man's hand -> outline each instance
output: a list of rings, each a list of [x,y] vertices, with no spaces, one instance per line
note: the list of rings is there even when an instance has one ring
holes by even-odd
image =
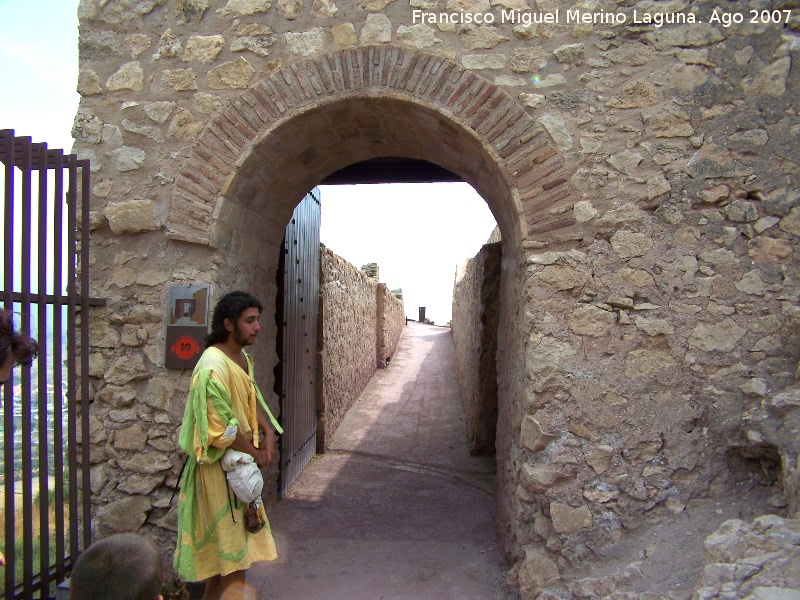
[[[268,452],[265,448],[259,448],[255,450],[254,459],[256,463],[259,468],[263,468],[268,465],[271,461],[271,457]]]
[[[271,427],[267,427],[263,430],[264,436],[261,442],[261,446],[267,453],[267,464],[272,464],[276,451],[276,441],[275,434]]]

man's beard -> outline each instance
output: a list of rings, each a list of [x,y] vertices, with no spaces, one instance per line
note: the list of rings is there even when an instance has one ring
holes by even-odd
[[[239,328],[236,324],[232,333],[233,339],[238,345],[243,346],[251,345],[253,343],[248,336],[246,336]]]

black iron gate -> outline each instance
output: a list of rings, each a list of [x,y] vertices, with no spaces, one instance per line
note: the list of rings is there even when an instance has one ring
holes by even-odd
[[[80,441],[89,439],[89,403],[79,401],[89,397],[88,373],[89,328],[88,317],[89,306],[105,303],[88,297],[90,162],[31,142],[31,138],[14,136],[14,130],[0,130],[0,160],[4,166],[0,174],[3,180],[2,283],[0,298],[4,309],[14,312],[17,328],[38,340],[40,350],[38,360],[29,368],[15,369],[14,379],[2,388],[2,468],[0,489],[4,532],[0,539],[8,566],[0,570],[2,598],[50,598],[56,585],[66,578],[77,554],[91,543],[91,512],[89,476],[89,444]]]
[[[281,418],[284,433],[281,437],[281,470],[279,495],[283,495],[316,452],[316,419],[317,380],[316,365],[320,250],[320,192],[316,187],[298,204],[286,229],[278,277],[278,296],[277,309],[279,365],[276,371],[276,386],[281,402]]]

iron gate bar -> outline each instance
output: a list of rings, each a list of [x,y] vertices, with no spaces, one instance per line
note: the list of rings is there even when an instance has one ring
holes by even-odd
[[[6,223],[13,223],[14,207],[14,162],[13,143],[2,144],[4,132],[0,132],[0,155],[5,165],[4,214],[4,306],[10,306],[13,277],[13,269],[12,252],[14,240],[14,227],[5,227]],[[4,542],[7,565],[15,565],[15,545],[8,541],[14,539],[13,534],[15,527],[15,509],[14,478],[4,476],[5,531]],[[8,410],[9,405],[13,407],[13,387],[4,384],[3,389],[3,406],[7,408],[3,412],[4,442],[9,431],[13,432],[14,426],[13,410]],[[4,473],[13,473],[14,460],[13,433],[12,444],[4,443],[3,451]],[[4,597],[8,598],[13,597],[14,587],[14,573],[12,568],[7,567],[4,589]]]
[[[67,329],[67,340],[68,382],[67,386],[68,428],[68,462],[71,467],[77,464],[77,451],[76,447],[77,437],[76,409],[77,399],[77,384],[75,376],[77,366],[75,333],[76,329],[76,304],[75,297],[77,292],[75,284],[76,277],[75,262],[74,258],[69,256],[67,266],[67,288],[68,292]],[[79,536],[77,519],[73,517],[78,516],[77,491],[77,473],[75,468],[69,468],[68,472],[69,482],[70,546],[70,556],[77,556],[79,552],[78,540]],[[74,249],[76,244],[76,215],[75,188],[77,181],[75,170],[72,166],[73,160],[69,156],[68,161],[70,167],[68,173],[69,181],[67,191],[67,221],[68,249]]]
[[[33,144],[30,137],[15,137],[12,130],[0,130],[0,155],[4,155],[8,158],[2,161],[7,164],[21,165],[26,151],[25,148],[29,146],[44,146],[46,150],[43,155],[35,155],[31,157],[30,170],[48,170],[57,168],[62,165],[63,150],[57,149],[46,149],[46,144]]]
[[[48,422],[47,406],[48,402],[47,393],[47,336],[39,336],[39,352],[37,365],[38,381],[38,441],[39,499],[39,529],[40,533],[39,566],[39,573],[49,573],[50,535],[42,535],[43,531],[50,532],[49,515],[49,502],[40,499],[49,499],[49,462],[47,426],[41,427]],[[38,275],[37,290],[46,290],[47,228],[48,213],[47,206],[47,169],[40,169],[38,191]],[[47,315],[47,305],[37,302],[39,328],[48,322]],[[42,144],[36,153],[44,163],[47,152],[46,145]]]
[[[5,546],[8,564],[2,598],[31,598],[37,590],[42,597],[49,597],[49,584],[64,581],[81,549],[91,544],[91,508],[89,422],[89,378],[85,375],[77,379],[79,353],[81,374],[89,374],[89,306],[105,306],[105,299],[89,298],[89,253],[90,163],[60,150],[48,150],[46,144],[32,144],[30,138],[14,136],[13,130],[0,130],[0,160],[5,165],[4,252],[1,298],[5,307],[20,306],[20,332],[31,335],[32,304],[37,304],[39,353],[36,407],[33,402],[30,368],[21,369],[21,446],[19,454],[22,460],[22,582],[16,583],[14,565],[18,563],[15,546],[16,533],[14,415],[13,385],[3,386],[4,413],[5,525]],[[55,515],[53,522],[55,540],[51,538],[48,506],[50,461],[48,454],[48,356],[51,361],[53,396],[53,456]],[[38,272],[36,292],[31,291],[33,213],[32,174],[38,170]],[[67,433],[67,462],[65,466],[63,419],[63,310],[67,307]],[[39,514],[33,515],[33,410],[37,410]],[[14,291],[14,252],[16,245],[14,221],[17,207],[21,213],[19,291]],[[53,240],[48,239],[48,173],[53,170]],[[39,565],[34,562],[33,519],[39,516]],[[54,258],[53,293],[47,294],[47,262],[49,254]],[[15,169],[21,172],[22,201],[15,204]],[[52,306],[52,345],[47,338],[48,305]],[[66,296],[55,292],[64,289],[62,265],[67,258]],[[69,518],[69,551],[66,546],[65,495]],[[80,223],[78,217],[78,168],[81,172]],[[80,402],[81,432],[77,430],[77,403]],[[65,494],[64,467],[68,469],[69,491]],[[80,507],[78,501],[78,467],[81,471]],[[63,250],[65,217],[67,230],[66,255]],[[64,169],[68,171],[68,188],[64,194]],[[80,289],[77,278],[77,258],[81,269]],[[81,460],[78,464],[77,445],[81,441]],[[55,549],[54,564],[50,564],[51,547]],[[67,203],[66,216],[63,207],[65,198]],[[80,312],[80,327],[75,326]]]
[[[91,481],[89,467],[91,459],[90,434],[90,388],[88,375],[89,371],[89,309],[88,298],[90,290],[89,271],[90,260],[89,256],[90,206],[90,171],[88,159],[81,170],[81,250],[80,254],[81,266],[81,288],[80,292],[81,304],[81,371],[83,375],[81,379],[82,445],[82,467],[81,471],[83,478],[82,488],[84,497],[90,499],[91,495]],[[91,502],[83,502],[83,523],[90,525],[83,528],[84,538],[84,548],[88,548],[91,544]]]
[[[30,233],[31,225],[31,164],[32,144],[25,144],[22,154],[22,220],[21,243],[22,258],[21,265],[21,288],[22,292],[21,329],[27,334],[31,332],[30,311],[30,269],[25,269],[25,265],[30,265],[31,241]],[[21,381],[21,422],[22,442],[21,446],[22,462],[22,505],[23,515],[32,515],[32,449],[30,444],[31,436],[31,382],[27,366]],[[23,595],[27,598],[32,597],[33,561],[33,520],[23,518]]]
[[[63,205],[60,199],[64,197],[63,182],[63,152],[56,156],[54,190],[54,264],[63,264],[62,250],[63,246]],[[65,540],[66,533],[63,510],[57,510],[55,520],[56,567],[55,572],[57,582],[64,581],[67,571],[64,564],[64,559],[66,555]],[[53,308],[53,364],[63,364],[62,348],[63,314],[62,316],[63,301],[69,298],[54,295],[52,300]],[[63,448],[64,441],[63,430],[63,399],[60,393],[54,395],[53,418],[54,425],[53,442],[54,448]],[[64,507],[64,477],[55,477],[55,506]],[[54,455],[54,473],[64,473],[64,454],[57,451]],[[63,289],[62,269],[54,269],[53,291]],[[63,390],[62,370],[54,368],[54,390]]]
[[[68,295],[42,294],[31,292],[28,297],[32,303],[53,304],[62,304],[68,299]],[[87,301],[89,306],[106,306],[106,300],[102,298],[91,297],[87,299]],[[10,292],[11,302],[18,303],[22,301],[22,295],[18,292]],[[0,296],[5,294],[4,290],[0,290]],[[60,250],[58,252],[60,256]]]

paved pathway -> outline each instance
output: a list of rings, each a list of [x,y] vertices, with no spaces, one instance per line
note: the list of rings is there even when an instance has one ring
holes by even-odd
[[[282,500],[268,512],[280,557],[274,562],[255,565],[248,573],[248,583],[258,590],[259,599],[311,600],[372,600],[391,599],[436,600],[502,600],[501,586],[505,578],[494,528],[495,490],[494,459],[470,456],[466,448],[463,416],[455,377],[453,344],[449,329],[409,322],[389,367],[376,373],[333,437],[329,453],[315,456]]]

